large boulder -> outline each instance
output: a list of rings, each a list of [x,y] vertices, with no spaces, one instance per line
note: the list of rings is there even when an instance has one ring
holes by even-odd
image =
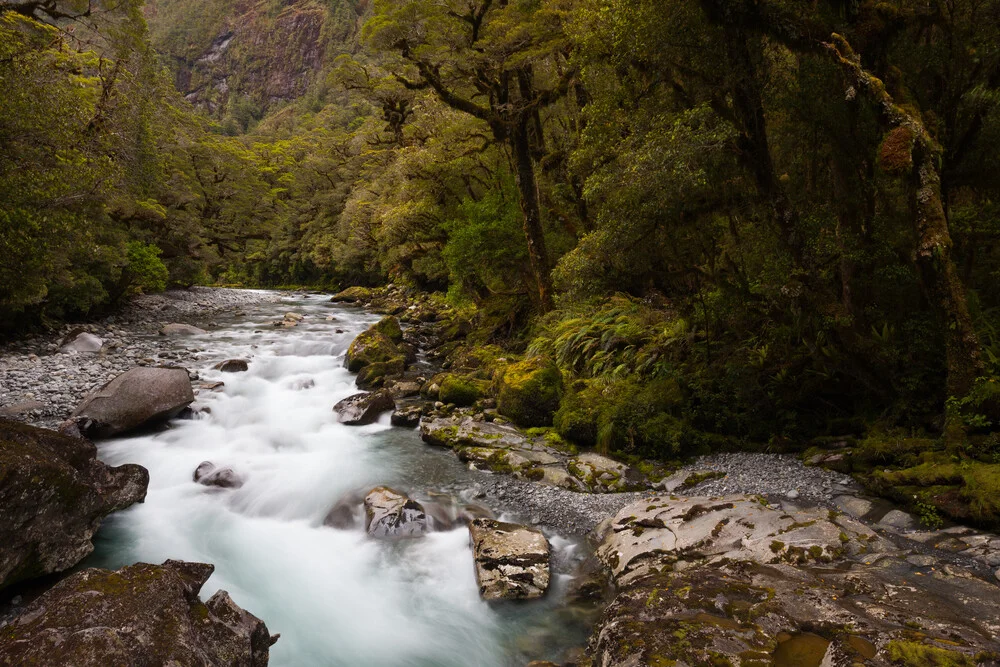
[[[561,372],[554,362],[541,356],[507,366],[500,374],[497,407],[498,412],[521,426],[528,427],[550,426],[563,394],[563,384]]]
[[[616,667],[644,664],[711,665],[790,665],[813,667],[824,665],[981,665],[974,656],[995,654],[1000,648],[1000,587],[928,553],[914,559],[912,553],[884,540],[856,519],[824,509],[787,510],[768,505],[762,498],[742,496],[681,498],[661,496],[643,499],[622,509],[607,525],[596,530],[597,554],[615,583],[615,597],[596,626],[589,645],[595,664]]]
[[[159,331],[159,334],[165,336],[186,336],[197,335],[207,333],[205,330],[195,326],[181,323],[172,323],[164,325]]]
[[[89,332],[80,332],[67,340],[60,346],[60,352],[96,353],[102,349],[104,344],[103,340],[99,337]]]
[[[349,425],[364,425],[376,421],[381,413],[395,409],[395,402],[390,392],[385,389],[373,392],[355,394],[340,401],[334,406],[333,410],[338,413],[338,422]]]
[[[367,330],[356,337],[349,347],[345,359],[345,364],[349,371],[359,373],[358,382],[359,386],[379,386],[388,377],[402,374],[406,366],[406,352],[401,346],[403,335],[396,317],[387,316]]]
[[[431,527],[431,520],[420,503],[410,498],[405,494],[385,486],[373,488],[366,496],[363,503],[365,515],[365,529],[370,536],[381,538],[405,538],[418,537],[430,531]]]
[[[27,606],[0,631],[0,665],[71,665],[75,667],[105,667],[109,665],[168,665],[266,667],[274,640],[263,621],[236,605],[225,591],[219,591],[203,604],[197,594],[214,569],[212,565],[167,560],[162,566],[140,563],[114,571],[88,568],[63,580]]]
[[[470,538],[474,554],[476,577],[481,597],[486,600],[538,598],[545,594],[550,581],[549,548],[547,540],[539,530],[515,524],[484,518],[476,518],[469,523]]]
[[[95,437],[108,437],[129,431],[141,426],[158,422],[174,417],[195,400],[187,370],[181,368],[135,367],[116,377],[87,396],[70,416],[78,424],[83,434]]]
[[[148,472],[141,466],[130,464],[112,468],[97,460],[95,446],[90,442],[24,424],[0,420],[0,588],[25,580],[65,570],[77,564],[93,550],[92,537],[106,515],[144,500],[148,483]]]

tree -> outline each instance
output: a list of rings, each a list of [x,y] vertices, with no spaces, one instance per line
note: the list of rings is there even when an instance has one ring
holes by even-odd
[[[442,3],[425,0],[380,0],[364,30],[365,40],[375,48],[395,54],[396,60],[386,65],[405,88],[412,90],[429,89],[445,104],[486,124],[494,139],[507,148],[520,199],[524,233],[540,308],[544,311],[552,307],[550,263],[545,241],[536,172],[538,156],[546,152],[542,112],[566,94],[577,72],[568,63],[569,47],[562,26],[562,9],[558,2],[534,3],[512,2],[505,0],[448,0]]]

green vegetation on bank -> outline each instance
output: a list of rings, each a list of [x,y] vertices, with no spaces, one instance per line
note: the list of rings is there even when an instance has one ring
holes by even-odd
[[[475,403],[488,393],[520,425],[547,427],[576,444],[632,456],[665,458],[726,447],[792,451],[850,440],[850,453],[837,461],[878,489],[944,515],[996,523],[1000,430],[1000,291],[995,289],[1000,260],[1000,0],[958,0],[950,4],[764,0],[540,0],[509,2],[433,0],[295,0],[225,8],[217,2],[152,2],[144,20],[137,1],[103,4],[86,19],[27,12],[0,0],[0,251],[0,321],[6,330],[96,313],[137,290],[204,282],[248,285],[374,286],[391,282],[442,294],[454,311],[450,376],[441,388],[454,403]],[[403,354],[394,350],[373,361],[366,380],[375,384]]]

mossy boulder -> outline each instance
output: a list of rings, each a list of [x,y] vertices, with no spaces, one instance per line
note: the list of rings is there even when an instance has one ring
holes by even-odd
[[[106,515],[144,500],[149,479],[148,472],[139,465],[130,464],[112,468],[97,460],[95,447],[89,441],[22,424],[0,420],[0,588],[37,577],[63,571],[79,563],[94,549],[91,539]]]
[[[336,303],[356,303],[369,301],[374,297],[375,293],[374,289],[358,286],[354,286],[343,290],[331,297],[330,301]]]
[[[460,406],[470,406],[487,394],[489,387],[489,383],[472,377],[453,374],[446,374],[440,381],[437,399],[446,404],[454,404]]]
[[[563,396],[558,409],[553,416],[553,425],[560,436],[577,444],[590,447],[596,446],[598,430],[598,422],[601,404],[601,393],[599,387],[578,382]]]
[[[345,364],[349,371],[359,373],[358,384],[363,387],[372,387],[382,384],[386,377],[402,374],[406,366],[406,352],[400,346],[402,334],[398,321],[395,317],[388,316],[357,336],[348,348],[345,359]]]
[[[225,591],[218,591],[204,604],[197,595],[213,571],[213,565],[168,560],[161,565],[140,563],[114,571],[87,568],[63,580],[28,605],[0,630],[0,665],[73,665],[77,667],[104,667],[110,665],[228,665],[246,667],[267,667],[270,647],[278,638],[270,635],[264,622],[236,605]]]
[[[499,375],[499,384],[497,409],[499,413],[507,417],[520,426],[528,427],[549,426],[563,396],[563,381],[561,371],[552,360],[541,357],[536,357],[507,366]]]

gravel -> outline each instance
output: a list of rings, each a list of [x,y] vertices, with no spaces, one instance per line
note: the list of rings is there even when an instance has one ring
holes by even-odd
[[[707,480],[680,495],[704,495],[747,494],[761,495],[770,499],[786,498],[829,503],[837,495],[860,493],[860,488],[852,478],[846,475],[817,467],[807,467],[796,457],[787,455],[752,453],[721,453],[698,458],[685,468],[694,471],[720,471],[725,473],[725,477]]]

